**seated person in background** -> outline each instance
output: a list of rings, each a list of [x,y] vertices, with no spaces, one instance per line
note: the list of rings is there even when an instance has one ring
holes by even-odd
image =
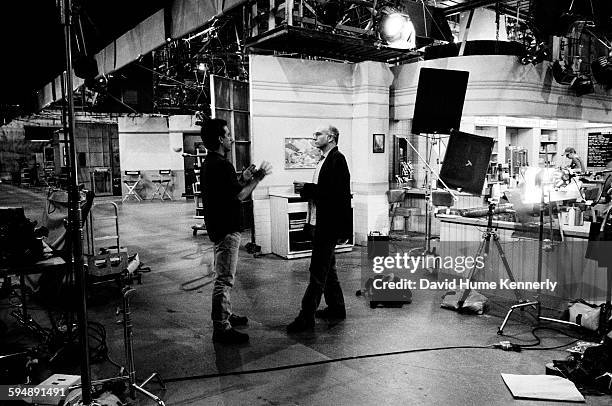
[[[581,158],[577,154],[575,148],[571,147],[567,147],[564,152],[564,154],[567,158],[571,160],[571,163],[565,168],[573,169],[574,171],[583,173],[586,172],[586,168]]]

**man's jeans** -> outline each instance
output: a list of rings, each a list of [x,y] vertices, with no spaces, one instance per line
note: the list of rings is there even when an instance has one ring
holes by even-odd
[[[228,318],[232,314],[230,300],[230,291],[234,284],[234,280],[236,272],[241,235],[239,231],[225,235],[222,241],[214,244],[214,251],[215,257],[214,266],[215,274],[212,298],[212,310],[211,315],[215,330],[222,330],[232,328]]]
[[[300,316],[305,319],[314,319],[315,312],[319,306],[322,294],[324,296],[327,306],[333,309],[344,309],[345,306],[343,294],[338,278],[335,259],[335,252],[336,238],[330,236],[315,229],[313,237],[313,246],[310,267],[310,280],[302,300],[302,308]]]

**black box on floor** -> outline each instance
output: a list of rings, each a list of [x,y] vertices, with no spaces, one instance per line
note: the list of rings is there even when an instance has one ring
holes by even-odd
[[[389,235],[382,235],[377,232],[368,234],[368,240],[367,247],[368,259],[372,259],[375,257],[385,257],[389,255]]]

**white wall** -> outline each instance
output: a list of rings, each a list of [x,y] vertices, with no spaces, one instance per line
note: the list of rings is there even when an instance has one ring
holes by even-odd
[[[170,164],[168,126],[167,117],[137,116],[124,116],[118,118],[118,125],[120,152],[120,163],[122,170],[152,170],[168,168]]]
[[[387,208],[384,193],[387,188],[387,154],[372,154],[372,133],[383,133],[388,137],[388,114],[389,88],[392,76],[387,66],[381,63],[367,62],[357,64],[314,61],[254,55],[250,55],[250,72],[251,122],[253,148],[253,162],[257,164],[264,160],[271,162],[274,168],[273,174],[264,180],[254,194],[256,241],[262,248],[262,252],[270,252],[270,223],[269,190],[291,192],[293,187],[293,181],[311,181],[314,169],[284,169],[284,138],[311,137],[317,127],[327,124],[335,125],[340,131],[339,149],[346,156],[352,178],[352,187],[354,194],[356,242],[363,241],[369,230],[386,217]]]
[[[144,116],[123,116],[118,118],[118,124],[120,155],[120,162],[122,171],[131,170],[141,170],[143,189],[139,194],[145,198],[150,198],[155,188],[150,181],[157,177],[159,169],[172,169],[173,177],[168,191],[176,198],[180,198],[185,191],[184,180],[184,161],[180,153],[175,152],[174,148],[183,148],[183,132],[199,132],[199,127],[195,125],[195,117],[180,115],[167,117],[143,115]],[[127,191],[124,186],[123,193]]]

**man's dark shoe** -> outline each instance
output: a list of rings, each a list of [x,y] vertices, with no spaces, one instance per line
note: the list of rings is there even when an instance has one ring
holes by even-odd
[[[346,319],[346,311],[344,307],[338,308],[333,308],[327,307],[321,310],[317,310],[315,313],[315,318],[328,319]]]
[[[299,333],[307,331],[311,331],[314,330],[314,326],[315,324],[314,319],[307,319],[299,316],[287,326],[287,333],[292,334]]]
[[[212,338],[214,342],[225,344],[239,344],[248,342],[249,338],[248,334],[242,333],[237,331],[232,328],[224,330],[214,330]]]
[[[240,316],[233,314],[232,313],[229,317],[229,321],[230,323],[233,327],[238,326],[244,326],[248,325],[248,318],[245,316]]]

